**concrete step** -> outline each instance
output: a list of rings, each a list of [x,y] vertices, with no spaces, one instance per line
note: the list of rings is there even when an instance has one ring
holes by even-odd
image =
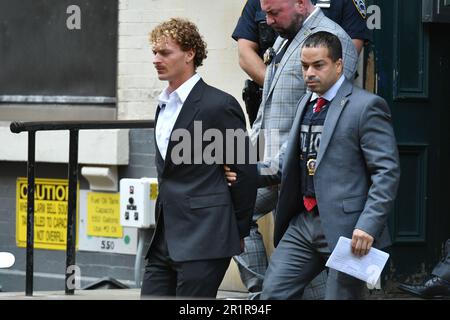
[[[140,300],[140,289],[99,289],[97,290],[76,290],[74,295],[66,295],[64,291],[37,291],[33,293],[33,296],[26,296],[24,292],[6,292],[0,293],[0,300]],[[243,292],[225,291],[219,291],[216,299],[242,300],[247,299],[247,293]]]

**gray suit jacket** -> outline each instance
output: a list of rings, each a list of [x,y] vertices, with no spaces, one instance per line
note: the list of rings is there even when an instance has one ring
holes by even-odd
[[[355,227],[364,231],[375,237],[374,247],[384,247],[389,245],[390,241],[386,225],[388,215],[392,209],[399,182],[400,170],[397,146],[391,122],[390,110],[384,99],[354,86],[346,80],[331,103],[326,118],[319,148],[314,183],[317,201],[323,230],[330,249],[333,250],[340,236],[351,238]],[[300,129],[302,114],[311,96],[309,92],[299,103],[297,112],[282,160],[281,186],[275,222],[274,241],[276,246],[285,232],[292,217],[304,210],[303,200],[301,194],[299,147]],[[261,177],[264,185],[276,183],[279,179],[279,175]]]
[[[341,27],[333,21],[327,18],[319,8],[316,13],[309,18],[299,31],[287,49],[275,73],[272,75],[273,63],[267,67],[263,92],[262,102],[256,119],[251,131],[251,138],[253,143],[255,143],[259,134],[261,129],[265,129],[265,140],[264,161],[274,160],[278,154],[281,145],[287,140],[297,108],[298,101],[307,92],[303,78],[300,57],[301,46],[308,36],[319,31],[326,31],[334,34],[340,39],[343,50],[344,74],[349,79],[353,79],[356,69],[358,56],[354,45],[351,39]],[[273,46],[275,50],[282,45],[284,39],[279,37]],[[272,138],[276,135],[276,139]]]

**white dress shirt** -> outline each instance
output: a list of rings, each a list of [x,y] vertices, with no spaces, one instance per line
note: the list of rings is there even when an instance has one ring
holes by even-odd
[[[190,79],[185,82],[176,90],[170,93],[168,92],[168,88],[164,89],[158,97],[160,110],[155,130],[156,136],[156,142],[162,158],[165,160],[167,150],[171,134],[176,121],[184,103],[190,93],[195,85],[201,78],[198,74],[194,74]]]

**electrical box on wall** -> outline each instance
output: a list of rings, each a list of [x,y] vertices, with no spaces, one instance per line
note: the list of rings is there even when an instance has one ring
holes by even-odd
[[[120,224],[125,227],[148,228],[155,225],[155,215],[156,201],[158,193],[158,183],[156,178],[151,178],[131,179],[125,178],[120,180]]]

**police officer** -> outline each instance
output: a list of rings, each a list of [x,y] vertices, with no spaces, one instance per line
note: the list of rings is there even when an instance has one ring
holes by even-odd
[[[252,125],[256,117],[261,100],[263,86],[266,67],[262,59],[264,52],[273,45],[277,36],[276,32],[266,24],[266,14],[262,10],[260,4],[260,0],[248,0],[243,10],[232,36],[236,40],[238,45],[239,61],[240,66],[249,76],[252,80],[247,80],[243,91],[243,99],[245,103],[247,113],[249,117],[250,125]]]
[[[247,1],[233,33],[232,38],[237,41],[240,67],[245,71],[252,80],[247,80],[243,92],[243,99],[246,105],[246,109],[251,126],[256,118],[262,95],[262,86],[264,82],[265,66],[263,59],[264,52],[273,45],[277,36],[276,32],[267,25],[265,12],[261,11],[260,0],[247,0]],[[371,35],[366,24],[366,10],[364,0],[317,0],[316,6],[319,6],[327,17],[339,24],[349,35],[352,38],[359,55],[363,47],[365,42],[370,41]]]
[[[315,6],[319,6],[328,18],[334,21],[342,27],[352,39],[359,55],[365,43],[371,40],[371,35],[370,31],[367,27],[366,20],[366,8],[364,0],[318,0]]]
[[[262,93],[262,86],[264,82],[266,67],[263,60],[263,56],[267,49],[273,45],[277,36],[276,32],[266,24],[266,13],[261,9],[260,0],[247,0],[241,15],[231,38],[237,40],[240,67],[245,71],[252,80],[246,80],[243,96],[251,126],[256,118],[261,101]],[[366,13],[364,0],[313,0],[322,10],[326,16],[340,25],[351,37],[359,55],[365,43],[371,40],[371,35],[366,24]],[[261,289],[263,276],[267,267],[267,259],[264,244],[255,220],[253,222],[250,236],[245,239],[246,248],[243,254],[233,258],[237,263],[242,281],[250,292],[257,294]],[[305,292],[304,298],[316,298],[321,295],[319,281],[314,280],[312,284]]]

